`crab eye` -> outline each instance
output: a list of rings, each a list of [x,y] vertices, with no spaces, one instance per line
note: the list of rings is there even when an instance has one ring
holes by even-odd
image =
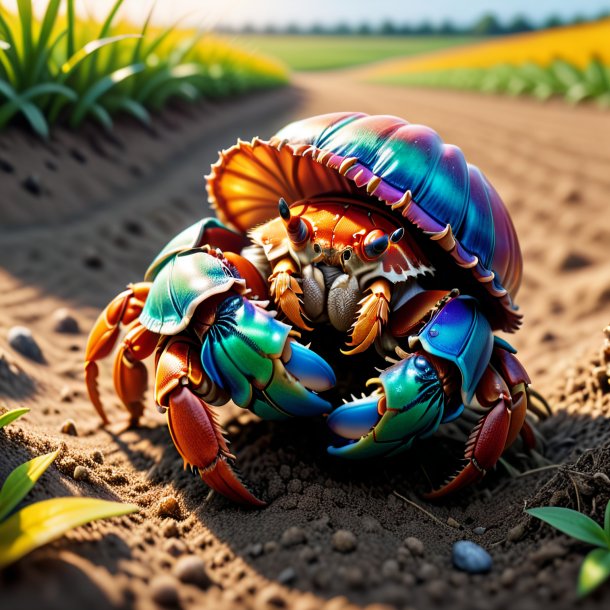
[[[343,251],[342,255],[343,261],[347,261],[351,258],[352,254],[352,253],[351,249],[347,249]]]
[[[321,254],[322,250],[322,249],[319,243],[314,243],[313,247],[314,253],[318,255]]]

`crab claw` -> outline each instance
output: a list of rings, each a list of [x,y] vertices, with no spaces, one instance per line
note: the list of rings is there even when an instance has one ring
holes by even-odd
[[[204,369],[214,383],[227,391],[233,401],[239,406],[252,409],[255,413],[266,419],[282,419],[292,416],[314,416],[328,413],[332,405],[314,392],[331,388],[336,382],[332,369],[322,358],[289,338],[290,326],[278,321],[268,312],[244,298],[237,296],[226,299],[218,306],[214,323],[204,336],[201,359]]]
[[[367,385],[380,384],[371,396],[349,402],[338,408],[329,415],[327,422],[331,430],[347,442],[341,446],[328,448],[329,453],[349,458],[364,458],[394,455],[409,448],[415,438],[423,438],[434,433],[445,418],[445,397],[442,384],[436,371],[424,356],[415,355],[401,361],[382,372],[379,378],[370,380]]]

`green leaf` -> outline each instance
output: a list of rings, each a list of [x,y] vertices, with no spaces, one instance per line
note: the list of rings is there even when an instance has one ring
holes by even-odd
[[[116,43],[122,40],[133,38],[138,38],[141,36],[137,34],[125,34],[105,38],[97,39],[88,43],[75,53],[61,66],[61,70],[64,79],[67,78],[77,65],[90,55],[102,48],[108,45]]]
[[[75,23],[74,0],[67,0],[67,33],[66,56],[69,58],[73,56],[75,51]]]
[[[609,537],[610,537],[610,500],[609,500],[606,506],[605,513],[604,524],[604,528]]]
[[[28,408],[17,408],[19,409],[14,409],[6,412],[0,415],[0,428],[5,426],[19,418],[31,410]]]
[[[587,543],[606,548],[610,548],[610,537],[595,521],[579,512],[570,509],[559,507],[540,507],[526,510],[525,512],[541,520],[562,532],[574,538]]]
[[[39,478],[53,462],[59,453],[59,449],[57,451],[40,456],[22,464],[13,470],[6,479],[0,491],[0,523],[13,510],[32,488]]]
[[[24,66],[24,71],[26,75],[29,73],[30,65],[30,60],[32,52],[33,43],[32,36],[32,7],[31,0],[17,0],[17,3],[22,35],[22,55]]]
[[[593,549],[585,558],[580,569],[578,581],[578,596],[583,597],[591,592],[606,580],[610,575],[610,550],[600,549]]]
[[[46,139],[49,135],[48,123],[39,108],[30,102],[25,102],[20,106],[20,110],[27,120],[33,130],[41,137]]]
[[[0,568],[7,566],[39,547],[56,539],[73,528],[97,520],[137,512],[138,506],[106,501],[93,498],[68,497],[50,499],[27,506],[11,516],[0,525]]]
[[[117,84],[146,68],[143,64],[135,64],[117,70],[96,82],[94,85],[89,88],[79,101],[75,108],[70,121],[71,127],[76,127],[80,124],[97,100]]]

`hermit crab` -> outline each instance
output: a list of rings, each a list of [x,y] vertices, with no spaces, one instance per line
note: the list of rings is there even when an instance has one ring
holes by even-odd
[[[172,239],[151,264],[142,282],[130,285],[105,308],[92,329],[86,351],[86,382],[93,405],[107,423],[97,387],[98,362],[113,350],[123,325],[128,328],[114,359],[114,386],[135,425],[142,414],[147,377],[143,360],[155,354],[155,402],[167,417],[171,436],[186,465],[196,468],[209,487],[240,503],[263,504],[238,476],[231,452],[216,419],[216,408],[231,402],[266,419],[324,416],[336,440],[328,451],[345,459],[396,455],[467,411],[479,417],[466,443],[464,464],[456,475],[428,495],[435,499],[481,479],[520,434],[526,447],[533,448],[536,438],[526,416],[530,402],[529,378],[508,342],[494,335],[494,331],[514,332],[521,322],[514,301],[522,276],[522,257],[513,224],[499,196],[478,168],[467,163],[459,148],[445,144],[434,130],[393,116],[370,116],[360,113],[332,113],[291,123],[269,140],[241,141],[221,154],[207,179],[208,198],[218,217],[201,220]],[[333,405],[330,390],[348,374],[352,357],[364,353],[385,357],[385,367],[377,374],[371,364],[368,394]],[[326,360],[316,350],[317,341],[336,336]]]

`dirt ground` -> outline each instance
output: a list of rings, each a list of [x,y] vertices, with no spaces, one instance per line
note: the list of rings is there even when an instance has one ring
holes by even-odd
[[[582,602],[575,601],[577,571],[587,548],[526,517],[524,507],[550,504],[578,508],[600,521],[610,494],[610,349],[602,331],[610,320],[610,225],[608,218],[610,115],[593,108],[453,92],[415,90],[359,84],[350,75],[299,76],[294,87],[228,103],[175,108],[158,117],[153,131],[122,121],[111,138],[92,128],[79,135],[58,131],[47,145],[15,129],[0,136],[0,408],[29,407],[32,412],[0,433],[0,481],[21,461],[62,446],[62,453],[27,500],[73,494],[135,502],[140,513],[80,528],[0,573],[2,608],[146,609],[161,605],[187,608],[280,608],[342,610],[350,608],[540,608],[607,608],[610,583]],[[138,430],[103,429],[84,392],[82,364],[87,332],[100,309],[130,281],[137,281],[160,247],[177,232],[208,213],[202,180],[218,153],[239,138],[268,137],[288,120],[338,109],[393,114],[434,127],[446,141],[460,145],[469,161],[480,166],[506,201],[520,235],[526,273],[518,301],[525,316],[524,327],[511,338],[536,387],[549,399],[555,415],[541,425],[549,468],[521,476],[509,476],[502,466],[479,486],[441,504],[429,504],[418,495],[428,486],[421,465],[433,454],[451,460],[456,448],[433,438],[399,459],[373,464],[343,463],[326,455],[327,435],[322,422],[265,423],[227,409],[223,418],[244,475],[270,503],[264,510],[245,510],[214,494],[181,464],[162,417],[151,407]],[[490,551],[495,565],[489,575],[470,576],[451,567],[451,545],[462,538],[475,541]],[[7,333],[15,325],[28,326],[41,348],[45,362],[35,363],[8,347]],[[125,417],[112,393],[110,367],[105,366],[101,388],[113,421],[122,422]],[[81,327],[76,335],[54,331],[57,309],[69,308]],[[59,431],[68,417],[76,421],[77,437]],[[341,552],[335,534],[341,529],[353,533]],[[87,468],[88,480],[74,480],[77,465]],[[521,472],[533,466],[517,457]],[[204,571],[192,569],[202,559]]]

